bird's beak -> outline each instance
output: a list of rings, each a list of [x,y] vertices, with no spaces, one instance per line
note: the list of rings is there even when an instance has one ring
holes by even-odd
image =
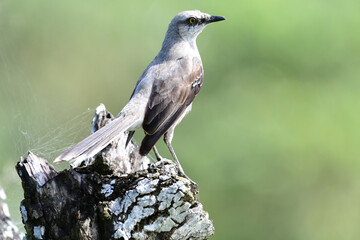
[[[222,16],[211,16],[206,22],[206,23],[210,23],[215,22],[226,20],[226,18]]]

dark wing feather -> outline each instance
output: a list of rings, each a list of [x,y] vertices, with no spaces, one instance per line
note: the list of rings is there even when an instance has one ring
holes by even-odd
[[[189,61],[185,59],[179,60],[168,71],[165,78],[160,78],[155,80],[150,98],[145,115],[143,125],[146,135],[142,143],[140,151],[141,155],[146,155],[152,148],[157,141],[176,121],[191,103],[200,90],[203,80],[203,69],[200,59],[194,58]]]

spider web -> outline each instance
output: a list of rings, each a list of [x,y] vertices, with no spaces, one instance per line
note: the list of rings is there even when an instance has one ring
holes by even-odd
[[[28,80],[26,72],[22,69],[26,69],[26,63],[20,60],[12,50],[17,48],[0,28],[0,35],[2,36],[0,40],[0,149],[5,160],[10,158],[16,161],[20,155],[24,156],[29,150],[42,157],[51,160],[67,148],[86,136],[90,134],[91,122],[92,116],[95,108],[89,108],[79,114],[68,119],[63,120],[57,119],[57,116],[48,116],[50,111],[49,107],[40,100],[33,89],[33,84]]]

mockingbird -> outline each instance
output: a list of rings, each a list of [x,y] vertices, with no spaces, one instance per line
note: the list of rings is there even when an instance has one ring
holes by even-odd
[[[196,43],[196,38],[209,23],[225,20],[223,16],[214,16],[195,10],[181,12],[174,17],[170,23],[159,53],[148,66],[138,80],[134,90],[129,101],[114,120],[75,145],[71,147],[55,159],[55,162],[77,160],[81,161],[87,158],[92,157],[103,149],[117,137],[121,132],[129,131],[127,142],[128,143],[136,130],[142,127],[145,132],[145,136],[141,144],[139,152],[143,156],[148,154],[153,149],[158,159],[162,159],[154,146],[161,136],[164,135],[164,140],[170,151],[182,175],[188,178],[185,174],[178,160],[171,144],[173,137],[175,126],[179,124],[186,114],[191,110],[192,102],[202,86],[204,75],[201,58]]]

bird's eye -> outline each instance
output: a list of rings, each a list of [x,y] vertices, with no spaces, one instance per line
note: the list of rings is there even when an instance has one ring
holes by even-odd
[[[188,18],[190,19],[188,20],[190,24],[195,24],[197,21],[197,19],[193,17],[190,17],[192,18]]]

